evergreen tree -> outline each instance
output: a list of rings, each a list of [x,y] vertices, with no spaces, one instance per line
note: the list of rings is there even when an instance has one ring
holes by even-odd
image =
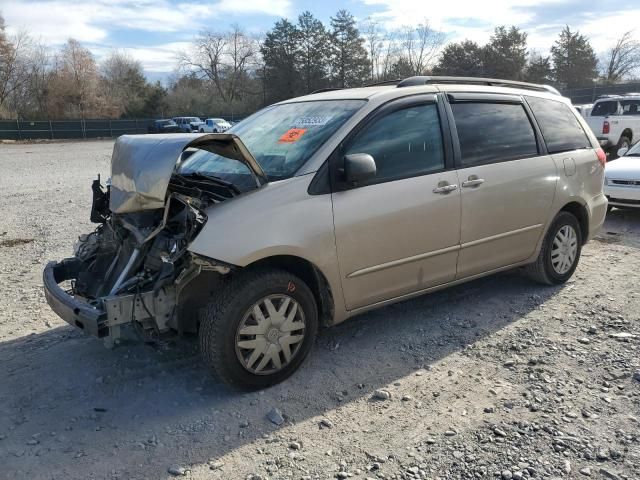
[[[331,50],[330,63],[334,85],[340,88],[347,88],[361,86],[369,74],[369,61],[367,52],[364,46],[364,40],[360,35],[353,15],[345,10],[340,10],[331,20]]]
[[[529,61],[525,70],[525,80],[530,82],[543,84],[553,82],[553,70],[549,56],[543,57],[541,54],[531,53]]]
[[[326,87],[328,83],[327,78],[329,47],[329,41],[328,34],[322,22],[317,19],[309,12],[305,11],[298,18],[298,23],[297,27],[298,39],[297,46],[298,50],[296,66],[299,72],[304,93],[309,93],[320,88]]]
[[[507,30],[506,26],[500,26],[495,28],[494,33],[491,37],[489,42],[484,48],[484,57],[485,75],[497,78],[513,80],[522,80],[527,58],[527,34],[514,26]]]
[[[449,43],[443,50],[439,62],[434,69],[434,74],[439,75],[464,76],[479,77],[484,76],[484,55],[483,48],[473,41],[466,40],[459,43]]]
[[[301,80],[300,75],[296,67],[298,63],[297,55],[299,51],[298,47],[299,33],[295,25],[285,19],[281,19],[267,35],[261,48],[261,52],[265,63],[264,72],[266,85],[268,90],[266,95],[269,101],[278,101],[296,96],[300,91]]]
[[[573,88],[585,85],[591,84],[593,79],[597,77],[597,59],[593,49],[589,43],[588,39],[577,31],[572,33],[569,26],[565,26],[555,44],[550,48],[554,66],[554,75],[557,82],[567,88]]]

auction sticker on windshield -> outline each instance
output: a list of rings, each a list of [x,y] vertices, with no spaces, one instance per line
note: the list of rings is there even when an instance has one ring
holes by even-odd
[[[278,143],[294,143],[298,141],[304,134],[308,130],[301,128],[291,128],[286,132],[279,138]]]
[[[321,126],[325,125],[331,120],[332,116],[328,115],[323,115],[319,116],[309,116],[299,117],[292,122],[291,125],[293,127],[300,127]]]

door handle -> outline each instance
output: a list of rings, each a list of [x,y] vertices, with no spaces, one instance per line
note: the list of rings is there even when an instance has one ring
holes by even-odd
[[[450,184],[442,182],[438,183],[438,187],[434,188],[433,193],[442,194],[447,194],[451,192],[456,190],[459,186],[455,184]]]
[[[476,187],[480,185],[485,182],[485,180],[481,178],[480,178],[476,175],[473,175],[469,176],[467,181],[462,182],[462,187]]]

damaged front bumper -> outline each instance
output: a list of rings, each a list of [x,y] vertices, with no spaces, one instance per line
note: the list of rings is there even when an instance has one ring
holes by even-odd
[[[102,338],[109,335],[109,328],[107,320],[107,313],[103,310],[90,305],[75,298],[62,288],[60,284],[66,281],[76,280],[82,262],[74,258],[70,258],[59,262],[49,262],[46,266],[43,273],[43,279],[45,298],[52,309],[58,316],[71,325],[82,330],[87,334]]]
[[[91,304],[75,297],[62,288],[60,284],[67,281],[75,281],[83,263],[76,258],[70,258],[57,262],[49,262],[44,269],[43,278],[45,297],[52,310],[67,323],[90,335],[100,338],[111,337],[115,339],[120,336],[119,327],[124,324],[135,322],[150,323],[156,332],[161,333],[170,330],[177,303],[177,288],[173,286],[166,286],[157,291],[153,291],[105,297]],[[182,281],[186,283],[189,279],[183,277]]]

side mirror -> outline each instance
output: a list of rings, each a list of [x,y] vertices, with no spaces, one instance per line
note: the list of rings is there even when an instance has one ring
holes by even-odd
[[[364,153],[347,154],[344,158],[344,171],[347,182],[355,184],[368,180],[375,177],[377,170],[375,160],[371,155]]]
[[[623,156],[628,152],[629,148],[627,147],[623,147],[619,149],[618,148],[617,155],[618,157],[622,157]]]

